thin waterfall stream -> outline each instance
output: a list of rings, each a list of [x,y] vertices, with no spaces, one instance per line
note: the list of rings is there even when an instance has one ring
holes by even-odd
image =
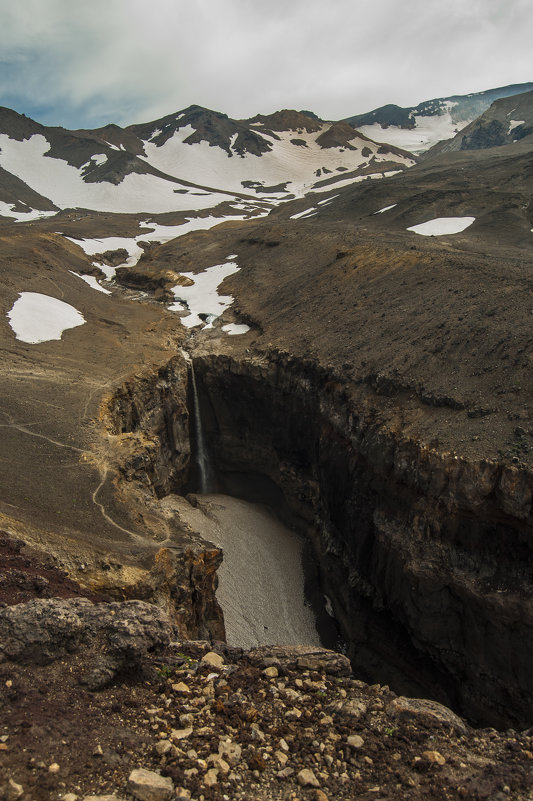
[[[196,460],[198,471],[198,490],[202,495],[213,489],[212,471],[206,446],[204,433],[201,416],[194,366],[192,359],[190,365],[192,396],[193,413],[195,437],[196,455]]]

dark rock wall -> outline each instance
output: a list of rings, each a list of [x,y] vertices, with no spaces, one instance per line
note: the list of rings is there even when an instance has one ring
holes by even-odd
[[[114,443],[118,454],[117,459],[122,473],[126,479],[139,481],[148,486],[160,497],[180,490],[187,484],[190,461],[189,420],[187,397],[187,367],[179,356],[155,372],[136,375],[121,385],[104,404],[104,412],[108,429],[115,437]]]
[[[381,424],[375,398],[367,387],[351,387],[315,365],[284,357],[238,361],[226,356],[195,357],[195,370],[207,439],[221,483],[240,475],[242,494],[246,494],[245,475],[262,476],[279,486],[291,514],[312,540],[321,565],[324,590],[331,598],[355,668],[365,679],[391,683],[397,691],[433,697],[460,710],[474,721],[494,725],[530,725],[533,714],[533,614],[531,608],[532,525],[531,510],[533,475],[489,462],[470,463],[450,454],[430,450]]]

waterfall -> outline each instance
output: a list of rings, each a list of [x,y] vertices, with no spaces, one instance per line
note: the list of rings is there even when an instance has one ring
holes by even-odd
[[[193,361],[190,359],[190,368],[192,391],[192,399],[195,435],[196,455],[196,459],[199,477],[199,492],[204,494],[212,490],[212,473],[207,451],[202,423]]]

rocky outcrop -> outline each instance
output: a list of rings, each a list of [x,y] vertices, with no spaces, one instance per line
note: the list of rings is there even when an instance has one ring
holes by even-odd
[[[86,599],[47,599],[30,601],[0,610],[0,662],[43,665],[83,651],[85,659],[80,681],[94,690],[111,682],[121,671],[134,672],[142,669],[146,656],[168,645],[174,630],[167,615],[156,606],[138,601],[95,605]]]
[[[391,683],[398,692],[431,697],[454,707],[474,720],[498,725],[530,722],[533,713],[532,698],[533,617],[528,599],[531,595],[532,475],[524,470],[487,461],[469,462],[449,453],[441,453],[402,436],[401,430],[383,424],[368,388],[350,385],[314,364],[282,356],[239,361],[226,356],[201,356],[194,360],[205,431],[222,488],[244,496],[256,493],[261,485],[271,499],[273,486],[281,490],[286,510],[312,540],[321,569],[323,584],[347,640],[352,664],[363,677]]]
[[[187,368],[182,358],[177,357],[154,373],[150,371],[134,376],[117,389],[103,404],[102,413],[113,440],[112,444],[116,451],[116,461],[123,476],[128,480],[136,480],[149,487],[160,497],[183,488],[187,482],[190,456],[187,396]]]

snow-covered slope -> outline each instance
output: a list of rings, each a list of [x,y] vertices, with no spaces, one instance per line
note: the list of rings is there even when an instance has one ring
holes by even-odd
[[[522,94],[495,101],[482,115],[467,126],[451,140],[440,142],[427,152],[427,158],[441,153],[459,150],[478,150],[523,142],[533,143],[533,90]]]
[[[124,129],[112,124],[93,131],[48,128],[8,109],[0,109],[0,200],[4,202],[3,211],[32,214],[30,210],[50,211],[54,209],[83,208],[103,212],[132,213],[199,212],[229,201],[234,205],[220,214],[264,214],[265,208],[301,195],[326,179],[331,183],[355,180],[369,173],[374,177],[413,165],[409,155],[393,147],[383,147],[362,136],[345,123],[325,123],[307,113],[287,111],[243,121],[235,121],[220,113],[195,106],[153,122]],[[21,202],[24,208],[12,206]]]
[[[488,109],[493,102],[499,98],[513,96],[533,89],[533,82],[497,88],[463,96],[459,95],[425,101],[416,106],[404,108],[394,105],[387,105],[366,113],[347,118],[347,122],[359,131],[376,141],[390,143],[416,154],[422,153],[440,141],[450,139]]]
[[[263,144],[262,153],[243,151],[238,145],[239,134],[235,133],[227,144],[228,150],[204,140],[190,142],[196,135],[191,123],[181,127],[178,122],[176,129],[168,139],[161,143],[157,136],[144,141],[145,161],[167,174],[206,185],[224,187],[227,191],[240,192],[253,190],[260,196],[277,200],[301,196],[326,177],[344,180],[346,171],[363,170],[373,164],[374,173],[386,172],[392,162],[401,169],[413,165],[408,155],[392,148],[384,148],[350,129],[349,137],[327,137],[338,124],[316,123],[310,131],[303,126],[281,130],[272,130],[266,122],[251,122]]]

